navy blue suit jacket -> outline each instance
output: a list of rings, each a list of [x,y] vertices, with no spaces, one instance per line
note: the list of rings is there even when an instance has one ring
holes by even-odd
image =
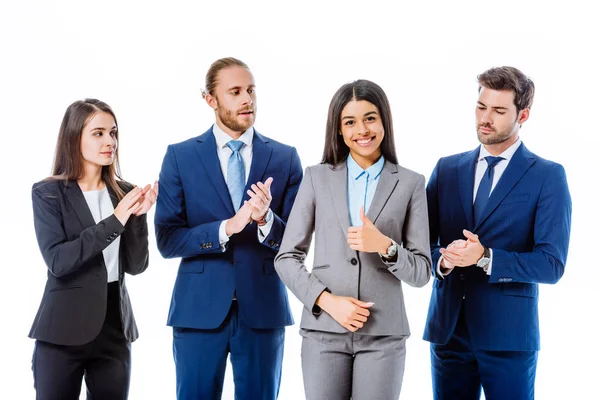
[[[440,255],[439,248],[448,246],[454,239],[464,239],[463,228],[478,234],[481,243],[493,251],[492,273],[489,277],[483,269],[475,266],[454,269],[445,279],[435,278],[424,336],[425,340],[438,344],[447,344],[456,324],[463,299],[467,326],[474,345],[482,350],[515,351],[539,350],[538,298],[538,283],[556,283],[563,274],[567,257],[571,220],[571,200],[564,169],[561,165],[538,157],[521,144],[492,192],[481,221],[473,223],[473,194],[475,170],[480,149],[440,159],[433,172],[427,187],[427,194],[433,266],[437,265]]]
[[[294,324],[289,307],[286,289],[274,269],[274,258],[279,248],[289,214],[302,179],[302,167],[295,148],[271,140],[255,131],[253,139],[253,157],[243,200],[250,199],[246,192],[251,185],[273,176],[271,209],[275,217],[269,234],[263,241],[259,241],[256,223],[248,224],[243,231],[231,236],[223,253],[219,241],[219,229],[221,222],[236,215],[219,163],[215,138],[211,128],[200,136],[168,147],[159,177],[160,191],[156,207],[155,224],[158,249],[164,258],[182,257],[173,291],[168,320],[168,326],[202,329],[215,329],[225,320],[235,292],[241,315],[246,324],[253,328],[270,329]]]

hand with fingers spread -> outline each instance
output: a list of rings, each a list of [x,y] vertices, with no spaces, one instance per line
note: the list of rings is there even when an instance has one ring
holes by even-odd
[[[143,188],[135,187],[122,198],[115,209],[114,214],[124,227],[125,226],[130,216],[135,213],[142,209],[142,205],[140,200],[143,195]]]
[[[249,201],[253,208],[252,213],[252,220],[257,221],[257,222],[262,221],[268,212],[272,199],[270,188],[273,181],[273,177],[269,177],[264,183],[260,182],[256,183],[251,186],[251,190],[248,190],[247,193],[250,197]]]
[[[443,262],[447,268],[448,263],[456,267],[465,267],[473,265],[483,256],[484,249],[477,235],[465,229],[463,232],[467,240],[457,240],[445,249],[439,249],[444,258]]]
[[[142,195],[139,200],[140,208],[133,213],[134,215],[139,216],[144,214],[148,212],[151,207],[155,204],[158,194],[158,183],[156,180],[152,188],[148,183],[142,190]]]
[[[324,290],[315,303],[341,325],[349,331],[354,332],[363,327],[367,320],[370,314],[369,308],[375,304],[371,302],[364,302],[351,297],[341,296],[334,295]]]
[[[244,203],[233,217],[227,220],[225,227],[226,233],[229,236],[236,234],[242,231],[252,220],[251,215],[252,217],[253,207],[249,201],[244,201]]]
[[[364,212],[364,207],[361,207],[360,212],[360,217],[363,223],[363,226],[353,226],[348,228],[347,241],[351,249],[363,252],[373,253],[378,252],[383,254],[387,252],[388,247],[392,245],[392,240],[388,237],[382,234],[366,216]]]

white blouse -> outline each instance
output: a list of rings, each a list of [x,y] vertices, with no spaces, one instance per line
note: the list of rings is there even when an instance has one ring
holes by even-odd
[[[114,207],[106,188],[102,190],[93,190],[83,192],[84,196],[95,222],[98,223],[114,213]],[[119,273],[119,255],[120,237],[117,237],[108,247],[103,250],[103,256],[107,270],[108,282],[118,281]]]

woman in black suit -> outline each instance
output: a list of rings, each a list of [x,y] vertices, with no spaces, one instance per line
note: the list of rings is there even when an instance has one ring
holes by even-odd
[[[130,376],[130,343],[139,337],[124,279],[124,272],[134,275],[141,273],[148,267],[148,235],[146,214],[155,202],[158,194],[158,184],[139,188],[120,180],[117,145],[118,131],[115,115],[108,105],[94,98],[74,102],[67,109],[59,131],[52,176],[33,185],[32,198],[35,230],[40,249],[48,269],[47,280],[42,300],[29,335],[36,340],[33,358],[34,385],[39,399],[79,399],[83,377],[85,377],[88,399],[127,399]]]

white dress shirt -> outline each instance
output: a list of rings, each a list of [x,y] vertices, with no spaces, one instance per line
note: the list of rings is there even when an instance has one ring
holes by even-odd
[[[502,153],[498,156],[503,158],[494,166],[494,174],[490,194],[492,193],[514,154],[522,143],[520,138]],[[483,145],[481,145],[477,164],[476,166],[473,193],[473,203],[475,200],[477,191],[488,166],[488,162],[484,158],[491,155]],[[453,269],[446,268],[442,274],[441,265],[442,257],[440,257],[437,266],[437,271],[439,275],[447,276]],[[491,275],[493,258],[493,250],[490,248],[490,262],[487,267],[486,271],[487,275]]]
[[[213,124],[213,133],[215,137],[217,148],[217,153],[222,173],[226,183],[227,183],[228,162],[230,157],[233,152],[226,144],[233,139],[216,124]],[[240,152],[244,165],[245,178],[246,184],[248,179],[253,157],[252,148],[253,144],[254,130],[252,126],[237,139],[244,143],[239,152]],[[258,239],[262,242],[270,232],[273,222],[272,215],[264,226],[258,226]],[[219,230],[219,239],[222,250],[224,251],[226,243],[229,241],[229,237],[226,233],[226,220],[221,223]],[[269,208],[269,214],[273,212]]]
[[[106,188],[102,190],[98,190],[84,191],[83,194],[96,224],[113,214],[114,214],[114,207]],[[102,251],[107,271],[108,282],[113,282],[118,281],[119,275],[119,257],[120,235],[106,248]]]

